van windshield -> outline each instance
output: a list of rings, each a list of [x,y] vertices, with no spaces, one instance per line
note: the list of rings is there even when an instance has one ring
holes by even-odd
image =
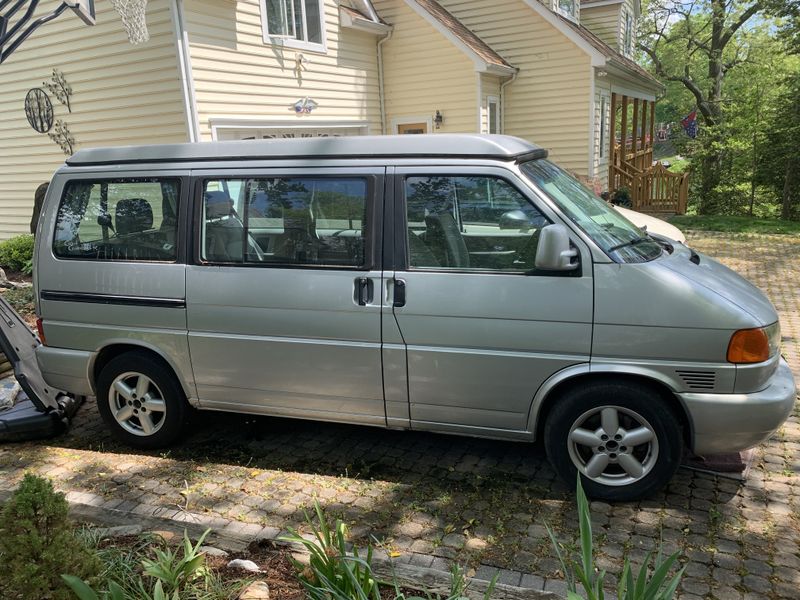
[[[595,241],[602,250],[619,262],[628,263],[646,262],[661,256],[662,246],[647,236],[643,230],[637,227],[601,199],[571,175],[551,162],[543,159],[537,159],[521,164],[521,171],[543,192],[558,205],[565,215]]]

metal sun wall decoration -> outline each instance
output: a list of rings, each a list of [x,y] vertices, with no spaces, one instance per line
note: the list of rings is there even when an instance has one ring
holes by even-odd
[[[68,124],[62,119],[54,120],[54,107],[46,90],[41,88],[32,88],[27,94],[25,100],[25,111],[28,122],[33,129],[39,133],[47,134],[49,138],[61,148],[65,155],[69,156],[73,154],[77,143],[69,128]],[[71,113],[71,99],[73,92],[62,71],[54,68],[51,77],[48,81],[43,82],[43,86]]]
[[[33,88],[26,94],[24,106],[27,120],[31,127],[39,133],[45,133],[49,132],[53,125],[54,119],[54,113],[52,104],[46,92],[40,88]]]

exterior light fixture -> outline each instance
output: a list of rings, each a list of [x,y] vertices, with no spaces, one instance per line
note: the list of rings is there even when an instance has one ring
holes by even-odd
[[[435,116],[433,120],[435,127],[436,130],[440,129],[442,124],[443,124],[444,120],[443,116],[439,110],[436,110]]]

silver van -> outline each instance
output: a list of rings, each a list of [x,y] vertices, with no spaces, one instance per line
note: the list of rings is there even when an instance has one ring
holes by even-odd
[[[35,287],[42,345],[35,354],[47,384],[77,394],[96,396],[100,413],[118,438],[131,446],[154,448],[176,441],[192,408],[321,420],[543,443],[554,468],[570,484],[582,472],[589,495],[610,500],[637,499],[662,487],[677,469],[685,446],[699,454],[735,451],[760,443],[782,424],[794,407],[795,383],[779,352],[780,332],[776,311],[762,292],[729,269],[679,243],[642,232],[546,157],[546,151],[519,139],[502,136],[422,136],[301,139],[108,148],[79,151],[53,176],[36,235]]]

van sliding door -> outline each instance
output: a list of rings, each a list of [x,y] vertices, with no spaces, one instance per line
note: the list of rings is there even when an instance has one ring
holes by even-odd
[[[189,340],[200,405],[206,408],[378,425],[385,425],[385,416],[381,364],[381,304],[383,284],[379,250],[385,168],[277,168],[196,171],[194,259],[187,272],[187,301]]]

